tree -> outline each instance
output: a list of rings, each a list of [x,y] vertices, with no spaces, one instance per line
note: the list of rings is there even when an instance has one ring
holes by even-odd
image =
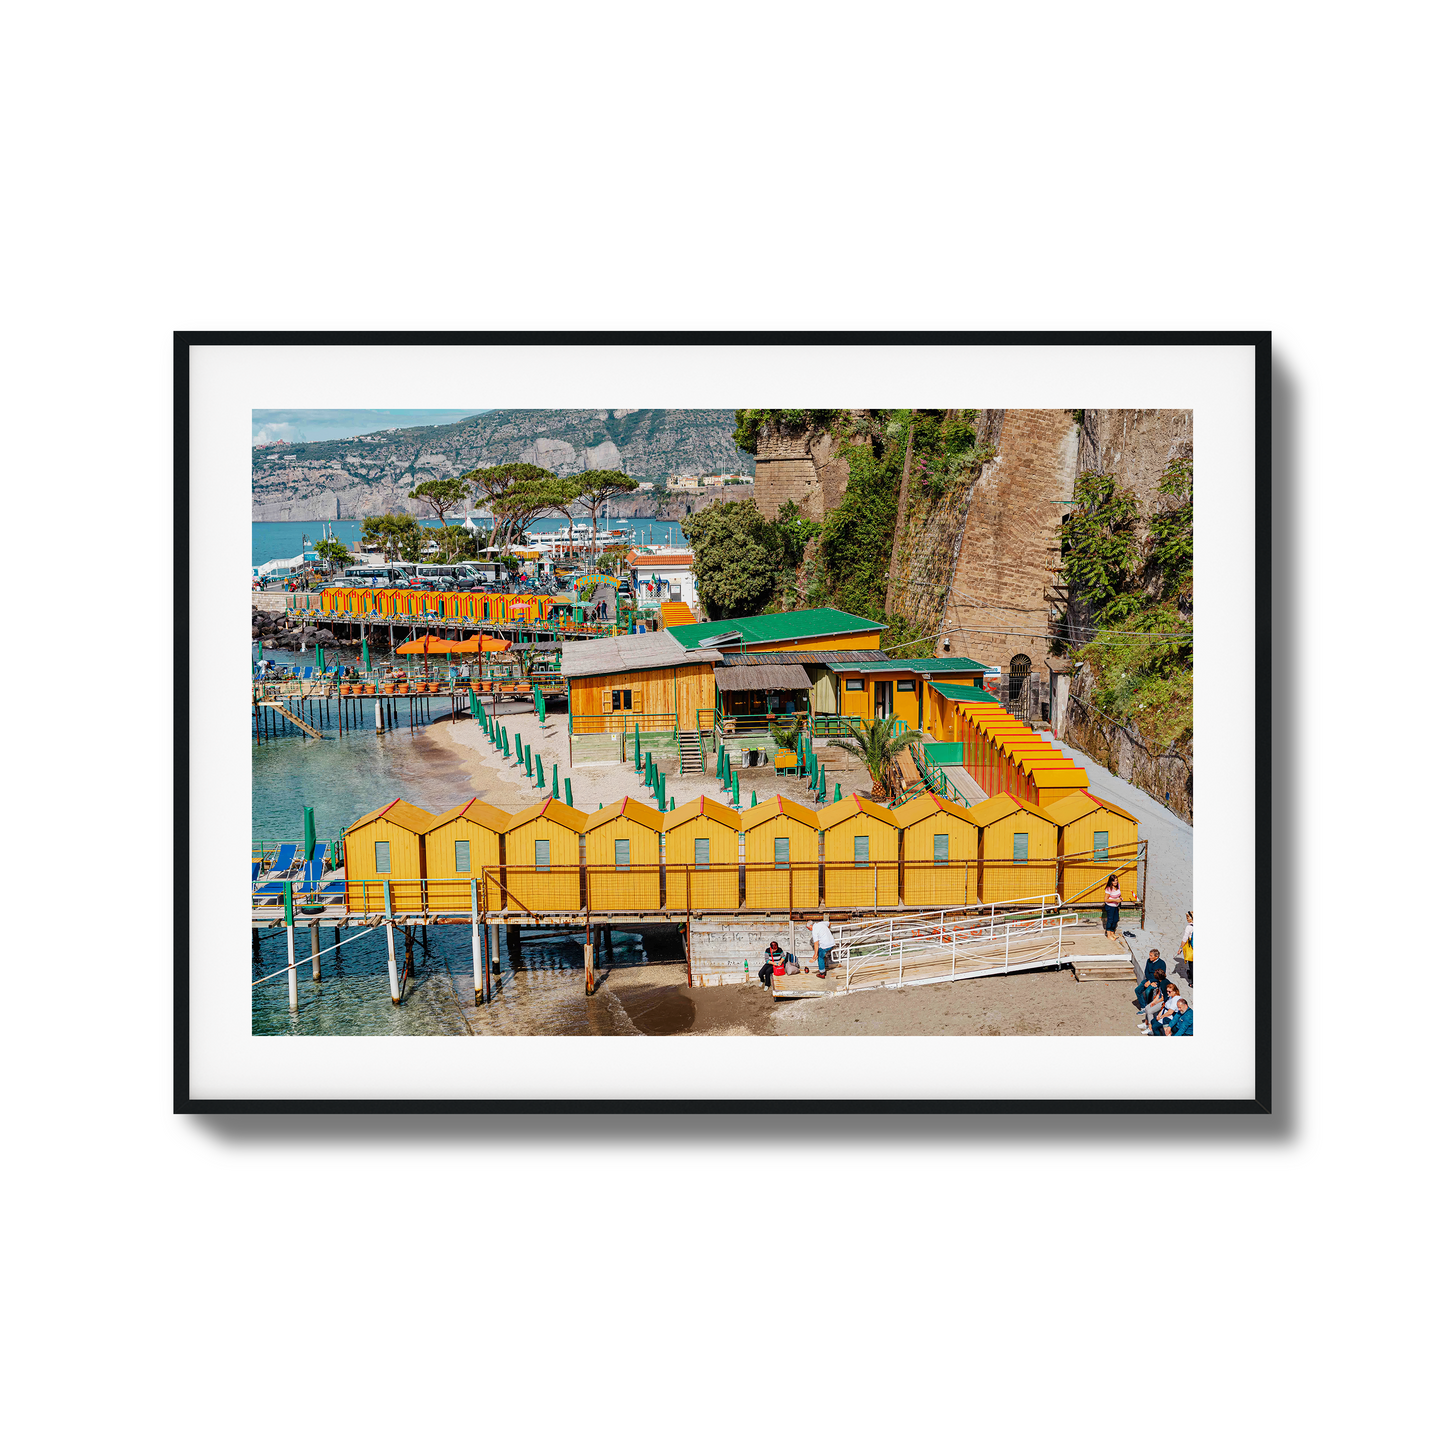
[[[1131,492],[1118,488],[1114,475],[1086,471],[1075,480],[1073,502],[1075,509],[1060,526],[1062,573],[1072,601],[1081,600],[1086,614],[1084,623],[1102,622],[1105,626],[1120,623],[1133,607],[1129,584],[1142,559],[1136,529],[1139,520],[1138,503]]]
[[[521,462],[510,462],[495,466],[472,470],[457,480],[471,483],[476,493],[474,505],[486,508],[490,516],[496,517],[499,499],[518,482],[538,482],[554,478],[553,473],[531,463]]]
[[[565,513],[576,496],[576,488],[569,482],[544,471],[540,478],[518,480],[499,494],[493,505],[494,514],[500,524],[494,536],[497,546],[514,537],[520,538],[530,524],[541,516],[553,513]]]
[[[332,572],[339,567],[343,567],[351,560],[351,553],[345,545],[337,541],[327,538],[316,543],[315,550],[320,561]]]
[[[712,619],[746,616],[758,612],[769,600],[777,582],[777,560],[772,530],[752,500],[714,503],[685,519],[681,528],[692,549],[699,596]]]
[[[594,542],[597,536],[597,515],[604,503],[612,498],[635,491],[640,483],[621,472],[610,469],[599,469],[584,473],[576,481],[575,499],[581,502],[587,509],[591,518]]]
[[[410,561],[419,560],[422,543],[422,528],[415,517],[406,513],[389,513],[363,518],[362,544],[369,547],[380,547],[388,561],[400,559]]]
[[[885,802],[890,795],[888,775],[895,758],[914,740],[924,735],[916,731],[894,731],[901,721],[894,713],[885,719],[877,718],[861,722],[850,718],[851,737],[837,739],[835,744],[862,761],[867,768],[872,782],[871,796],[874,801]]]
[[[804,517],[796,503],[790,499],[783,504],[772,527],[780,558],[785,567],[796,568],[802,563],[807,543],[822,533],[822,526]]]
[[[469,496],[471,488],[463,478],[436,478],[423,483],[408,493],[409,499],[421,501],[431,508],[437,515],[440,530],[445,533],[447,529],[446,518],[447,511],[452,511]],[[438,537],[438,548],[442,551],[442,539]]]

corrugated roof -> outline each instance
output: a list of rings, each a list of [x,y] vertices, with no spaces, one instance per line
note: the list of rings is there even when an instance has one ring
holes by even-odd
[[[721,660],[721,654],[706,649],[686,650],[676,637],[675,630],[622,635],[579,642],[563,642],[560,671],[563,677],[581,677],[652,670],[692,663],[709,663]]]
[[[882,633],[884,624],[830,608],[821,608],[699,623],[669,629],[685,647],[702,646],[717,638],[738,641],[745,645],[761,644],[858,633]]]
[[[551,797],[542,802],[529,807],[511,816],[504,831],[510,832],[523,825],[542,817],[560,824],[579,834],[584,831],[588,820],[588,815]]]
[[[591,831],[622,817],[658,832],[663,830],[665,819],[662,813],[638,800],[626,797],[595,812],[586,816],[585,831]]]
[[[778,794],[753,808],[742,811],[741,822],[744,831],[773,820],[782,815],[816,829],[818,825],[818,813]]]
[[[777,664],[753,667],[715,669],[714,675],[717,686],[722,692],[778,690],[807,690],[810,686],[810,680],[805,670],[798,664]]]
[[[635,548],[629,551],[624,559],[627,565],[640,571],[644,571],[650,566],[658,566],[670,568],[689,567],[693,564],[693,554],[689,552],[651,553],[638,552]]]
[[[707,796],[702,796],[667,813],[666,831],[670,831],[684,824],[694,822],[700,817],[706,817],[737,830],[741,825],[741,818],[739,813]]]
[[[959,672],[985,674],[989,671],[988,665],[968,658],[960,657],[909,659],[889,659],[883,654],[885,661],[854,665],[860,670],[871,671],[886,669],[913,672],[917,674],[936,674],[942,672]]]
[[[776,664],[837,667],[841,664],[850,665],[868,661],[886,660],[887,655],[878,649],[846,649],[837,651],[809,650],[805,652],[789,651],[756,651],[723,654],[722,662],[726,666],[762,666]]]
[[[952,700],[961,701],[998,704],[998,699],[984,689],[962,684],[935,681],[930,684],[942,695]]]

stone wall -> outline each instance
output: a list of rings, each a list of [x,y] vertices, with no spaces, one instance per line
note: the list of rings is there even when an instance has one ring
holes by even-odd
[[[826,513],[841,504],[849,476],[848,462],[841,454],[841,444],[830,432],[768,425],[759,435],[754,478],[757,505],[768,520],[775,520],[783,504],[791,499],[808,519],[821,523]],[[853,416],[861,421],[865,414],[859,410]]]
[[[1084,409],[1079,438],[1076,475],[1087,470],[1113,474],[1121,485],[1139,497],[1146,516],[1157,510],[1161,499],[1157,483],[1169,463],[1178,458],[1192,458],[1192,411],[1177,409]]]
[[[1056,711],[1063,711],[1063,741],[1104,765],[1111,773],[1143,790],[1192,826],[1192,737],[1173,744],[1162,753],[1153,753],[1133,728],[1102,714],[1091,704],[1095,681],[1086,663],[1067,680],[1067,687],[1055,689]]]
[[[960,630],[951,636],[951,651],[1009,670],[1012,657],[1022,654],[1030,659],[1031,671],[1045,672],[1049,655],[1047,634],[1058,553],[1057,528],[1076,475],[1078,429],[1069,410],[1012,409],[985,413],[981,421],[981,437],[997,447],[997,456],[984,467],[972,491],[941,625]]]

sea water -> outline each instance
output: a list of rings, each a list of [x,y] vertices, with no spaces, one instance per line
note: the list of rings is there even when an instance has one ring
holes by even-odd
[[[501,929],[503,973],[493,979],[493,1002],[473,1006],[470,926],[432,926],[414,945],[414,975],[401,1008],[390,1002],[385,930],[345,929],[341,950],[323,953],[320,984],[311,982],[310,927],[298,916],[299,1010],[290,1015],[285,971],[252,987],[253,1033],[314,1035],[635,1034],[649,1031],[647,1015],[663,1017],[667,1012],[654,1007],[662,990],[611,987],[588,999],[583,984],[583,933],[564,934],[555,927],[525,930],[526,944],[513,958]],[[339,731],[335,699],[321,739],[292,735],[253,741],[253,840],[271,842],[299,840],[303,835],[303,807],[313,807],[318,841],[330,841],[356,819],[399,796],[430,812],[441,812],[472,796],[468,772],[428,736],[428,727],[408,728],[404,706],[397,710],[403,724],[376,735],[371,701],[355,730]],[[614,933],[612,960],[617,969],[644,962],[682,960],[682,947],[654,935],[650,954],[638,934]],[[285,968],[287,950],[283,928],[261,930],[261,962],[252,961],[253,981]],[[281,665],[306,665],[312,656],[267,650]],[[356,649],[327,649],[328,660],[355,662]],[[320,949],[331,949],[336,940],[331,926],[320,928]],[[441,698],[433,698],[434,719],[450,715]],[[404,943],[400,928],[396,929],[398,969],[403,967]]]
[[[362,521],[353,519],[329,522],[317,521],[291,522],[252,522],[253,556],[252,567],[276,559],[296,557],[306,548],[313,548],[328,526],[337,540],[354,549],[361,545]],[[652,543],[677,547],[686,546],[679,523],[642,517],[607,521],[603,530],[616,529],[627,534],[635,545]],[[540,537],[566,536],[568,526],[565,517],[542,518],[528,529],[529,535]],[[436,526],[435,520],[417,519],[424,525]]]

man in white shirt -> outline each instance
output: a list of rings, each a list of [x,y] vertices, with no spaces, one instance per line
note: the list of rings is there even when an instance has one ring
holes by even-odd
[[[812,925],[810,936],[812,945],[812,960],[818,964],[818,977],[825,978],[830,963],[835,941],[829,927],[825,917]]]

